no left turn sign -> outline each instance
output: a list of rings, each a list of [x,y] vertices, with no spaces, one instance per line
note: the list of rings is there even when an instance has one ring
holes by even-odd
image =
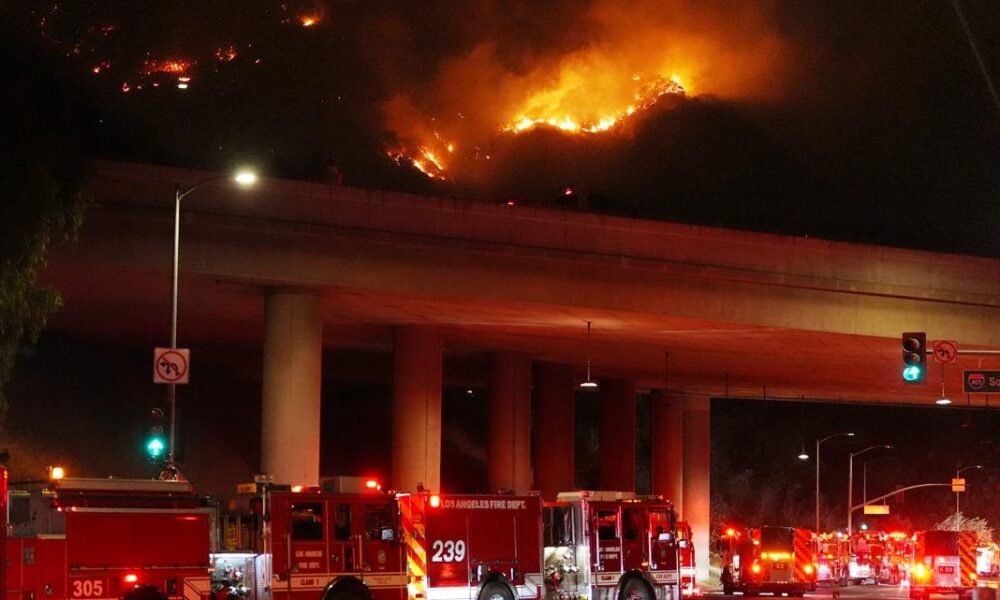
[[[190,350],[186,348],[154,348],[154,368],[153,379],[154,383],[179,384],[187,384],[189,380]]]
[[[933,345],[933,354],[935,362],[940,363],[953,363],[957,361],[958,350],[957,341],[952,341],[935,341]]]

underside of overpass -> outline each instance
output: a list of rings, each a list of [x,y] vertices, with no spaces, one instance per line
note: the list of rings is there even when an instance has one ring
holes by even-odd
[[[207,185],[192,194],[182,209],[179,346],[242,348],[263,355],[264,409],[262,468],[294,483],[315,483],[319,460],[302,458],[318,451],[320,360],[305,368],[296,357],[334,349],[392,354],[392,373],[367,372],[364,364],[355,365],[355,377],[391,377],[394,383],[393,482],[398,488],[437,484],[443,356],[482,353],[492,356],[491,419],[502,424],[491,431],[490,462],[495,487],[551,490],[565,484],[565,465],[541,460],[539,441],[553,443],[562,433],[550,416],[572,406],[572,390],[588,376],[602,381],[602,414],[621,414],[636,389],[654,389],[654,489],[675,499],[694,526],[700,554],[708,553],[708,398],[715,396],[775,398],[898,404],[932,404],[943,392],[959,393],[962,368],[1000,368],[997,359],[961,355],[959,364],[931,370],[925,386],[901,383],[900,332],[925,330],[931,340],[956,340],[963,351],[1000,347],[1000,261],[449,199],[427,198],[269,179],[253,191],[239,192],[223,183]],[[79,242],[54,255],[42,278],[64,292],[65,307],[52,321],[52,328],[86,337],[149,347],[165,345],[168,332],[174,186],[197,183],[209,173],[102,162],[91,208]],[[601,480],[628,487],[615,466],[627,460],[631,430],[602,429],[602,450],[611,454]],[[537,433],[534,480],[528,467],[532,419]],[[525,412],[533,389],[540,406],[536,415]]]

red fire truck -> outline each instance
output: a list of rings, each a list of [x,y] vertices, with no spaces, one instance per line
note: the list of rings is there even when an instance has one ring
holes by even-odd
[[[697,587],[696,576],[695,550],[693,543],[693,533],[689,523],[685,521],[678,521],[677,526],[678,551],[679,557],[681,584],[682,594],[686,596],[701,596],[701,590]]]
[[[0,583],[4,600],[112,600],[120,598],[169,598],[173,600],[207,600],[209,590],[207,573],[212,511],[186,482],[67,478],[43,484],[16,486],[4,490],[0,544],[6,560]],[[9,473],[2,469],[1,485],[7,486]]]
[[[423,491],[393,495],[379,493],[377,483],[339,478],[337,485],[294,491],[263,484],[253,498],[242,500],[242,511],[224,517],[223,546],[232,551],[214,555],[216,585],[253,600],[436,600],[618,599],[623,591],[626,598],[677,600],[676,587],[678,579],[673,512],[668,502],[603,492],[575,492],[544,508],[538,495],[440,495]]]
[[[843,585],[847,585],[847,566],[849,559],[849,541],[840,532],[820,534],[817,538],[817,582],[830,582]]]
[[[785,593],[790,596],[803,596],[805,592],[816,590],[816,571],[812,546],[812,531],[805,529],[796,529],[789,527],[765,527],[742,530],[728,529],[720,538],[720,550],[723,556],[723,570],[722,575],[723,591],[727,596],[739,591],[746,595],[754,595],[761,592],[777,594]]]
[[[915,533],[913,539],[913,566],[911,570],[910,598],[926,600],[931,593],[944,594],[956,594],[961,598],[971,598],[973,589],[976,585],[976,534],[972,532],[964,532],[934,530]]]

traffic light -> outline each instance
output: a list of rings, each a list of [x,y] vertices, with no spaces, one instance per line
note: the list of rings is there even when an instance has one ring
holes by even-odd
[[[164,411],[160,408],[156,407],[151,409],[148,416],[148,431],[145,440],[145,453],[148,460],[155,463],[162,462],[167,450],[167,445],[164,430]]]
[[[902,375],[904,382],[912,384],[925,384],[927,361],[926,332],[906,332],[902,334],[901,343],[903,366]]]

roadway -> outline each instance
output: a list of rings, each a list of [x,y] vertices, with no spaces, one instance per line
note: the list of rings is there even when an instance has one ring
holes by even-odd
[[[882,585],[878,586],[870,585],[856,585],[847,587],[819,586],[816,592],[807,593],[805,598],[815,598],[830,599],[834,598],[834,592],[838,593],[841,600],[867,600],[872,599],[883,600],[908,598],[908,588],[900,586]],[[707,592],[704,596],[712,598],[728,598],[719,591]],[[729,598],[741,598],[738,594]],[[761,597],[771,597],[769,594]],[[945,596],[935,596],[941,598]]]

